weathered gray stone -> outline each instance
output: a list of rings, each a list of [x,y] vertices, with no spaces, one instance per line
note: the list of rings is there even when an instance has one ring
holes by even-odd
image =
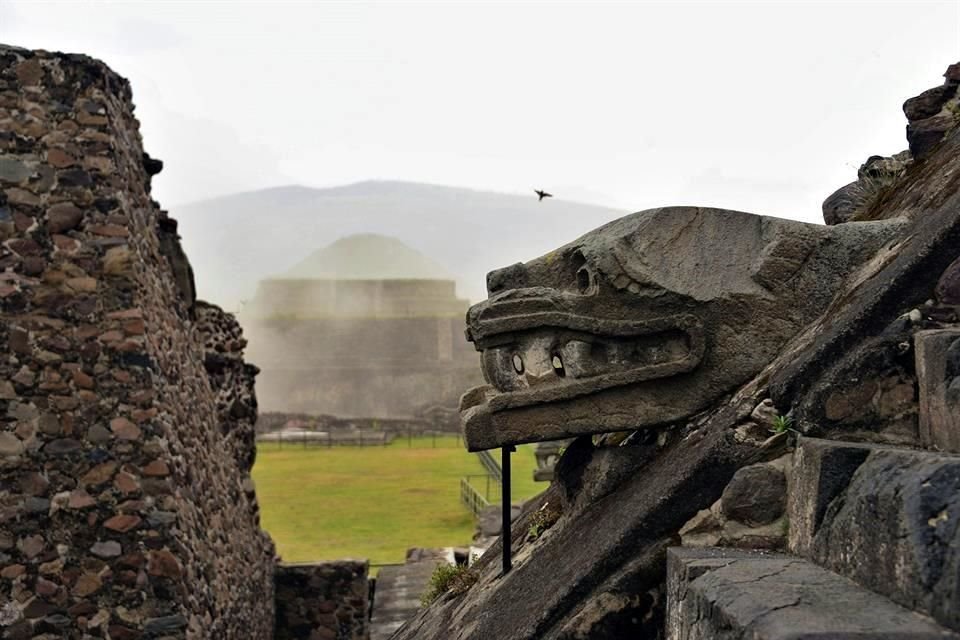
[[[939,279],[935,290],[938,300],[943,304],[960,306],[960,257],[946,269]]]
[[[949,84],[956,84],[960,83],[960,62],[954,63],[949,66],[944,74],[946,80],[945,82]]]
[[[787,471],[793,456],[789,453],[777,459],[744,467],[735,474],[719,499],[708,509],[701,510],[679,530],[682,546],[708,546],[778,550],[785,548],[787,524],[784,509],[789,482]]]
[[[589,437],[581,437],[573,441],[561,462],[555,470],[555,478],[564,502],[564,511],[571,515],[590,506],[613,491],[654,456],[656,452],[653,446],[594,447]]]
[[[472,450],[602,432],[659,426],[686,419],[761,370],[786,342],[821,313],[851,271],[897,231],[898,224],[872,223],[826,227],[717,209],[674,207],[642,212],[617,220],[540,259],[492,272],[488,277],[489,299],[468,311],[468,336],[478,348],[488,385],[467,392],[460,403],[467,445]]]
[[[683,526],[678,532],[683,546],[704,547],[718,546],[722,533],[723,522],[719,512],[719,504],[700,511]]]
[[[61,438],[48,442],[42,449],[47,455],[54,456],[68,455],[76,452],[82,447],[81,443],[74,439],[70,438]]]
[[[92,546],[90,552],[97,556],[103,558],[111,558],[119,556],[122,552],[122,548],[119,542],[110,540],[108,541],[99,541]]]
[[[154,527],[158,527],[169,526],[175,523],[177,519],[176,513],[167,511],[154,511],[149,514],[147,519],[149,524]]]
[[[802,439],[794,469],[795,486],[791,501],[791,549],[905,606],[929,614],[941,624],[960,631],[960,457],[923,451]],[[813,516],[819,507],[803,504],[808,500],[818,506],[827,503],[818,523]],[[830,477],[830,482],[817,486],[808,479]]]
[[[880,638],[899,639],[903,638],[944,640],[959,637],[928,619],[901,607],[870,591],[852,585],[848,580],[801,559],[789,556],[718,549],[673,548],[668,551],[667,597],[668,601],[667,637],[674,640],[711,639],[793,640],[819,638],[845,639]]]
[[[147,633],[159,634],[166,633],[172,633],[187,626],[187,620],[181,615],[173,615],[148,619],[145,621],[144,630]]]
[[[822,210],[824,220],[829,226],[860,219],[867,214],[884,192],[892,186],[902,176],[913,161],[913,157],[908,150],[889,157],[871,156],[858,170],[858,180],[842,187],[832,194],[823,202]]]
[[[774,521],[783,514],[786,501],[787,486],[785,474],[771,465],[761,463],[741,468],[726,487],[721,497],[722,512],[725,517],[752,526],[763,525]]]
[[[907,129],[907,136],[911,153],[915,158],[920,159],[927,157],[935,147],[944,137],[946,133],[957,124],[957,116],[951,113],[942,113],[925,119],[909,122]]]
[[[72,203],[67,202],[54,205],[48,208],[47,213],[48,222],[47,226],[50,233],[62,233],[76,227],[83,218],[83,212]]]
[[[13,434],[8,432],[0,432],[0,456],[16,456],[24,452],[24,447],[22,441]]]
[[[50,505],[50,500],[34,497],[28,497],[25,503],[26,510],[31,513],[45,513],[49,511]]]
[[[833,225],[850,221],[860,212],[866,209],[872,200],[872,193],[859,181],[854,181],[841,187],[825,199],[822,205],[822,215],[826,224]]]
[[[903,111],[909,121],[922,120],[937,115],[949,101],[957,96],[957,84],[945,84],[930,89],[906,101],[903,105]]]
[[[723,518],[719,501],[708,510],[702,510],[682,527],[679,532],[682,545],[694,547],[726,547],[742,549],[755,549],[780,550],[786,547],[786,523],[783,517],[762,525],[749,525]]]
[[[113,434],[106,428],[99,424],[95,424],[87,431],[86,438],[89,442],[96,444],[102,444],[108,442],[114,438]]]
[[[792,486],[788,500],[788,512],[789,524],[788,547],[792,552],[802,555],[809,555],[814,537],[831,502],[845,490],[854,474],[870,453],[871,446],[844,442],[836,442],[804,437],[799,440],[794,456],[792,475]]]
[[[926,612],[942,624],[960,631],[960,478],[960,459],[910,451],[876,450],[861,466],[841,500],[831,506],[814,540],[812,555],[817,561],[906,606]]]
[[[12,157],[0,157],[0,182],[18,184],[28,179],[34,172],[28,165],[23,162]]]
[[[896,320],[911,309],[923,307],[937,279],[956,258],[956,247],[960,246],[960,193],[955,189],[960,180],[960,136],[955,128],[925,163],[922,171],[910,172],[905,183],[887,196],[872,214],[879,219],[901,218],[906,221],[901,241],[889,245],[878,253],[850,284],[850,290],[839,297],[824,315],[808,328],[802,339],[785,347],[770,366],[770,375],[765,381],[769,395],[779,407],[789,407],[797,429],[807,433],[826,434],[838,437],[852,427],[845,425],[831,425],[825,414],[825,402],[833,394],[881,375],[897,374],[905,343],[909,347],[912,329]],[[900,423],[896,417],[883,417],[867,413],[856,427],[865,438],[873,431],[876,441],[884,441],[883,431]],[[911,435],[899,437],[900,442],[910,441]]]
[[[60,434],[61,430],[60,420],[55,414],[45,413],[40,416],[38,423],[38,427],[41,432],[45,434],[54,436]]]
[[[772,400],[767,398],[755,407],[750,416],[751,420],[756,424],[764,427],[768,430],[773,429],[780,414],[774,405]]]
[[[919,411],[921,443],[926,447],[949,452],[960,452],[960,329],[918,331],[914,337],[917,379],[919,388]]]

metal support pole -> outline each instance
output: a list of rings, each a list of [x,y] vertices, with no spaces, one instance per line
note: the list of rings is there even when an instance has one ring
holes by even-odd
[[[512,568],[511,551],[511,519],[512,514],[511,497],[511,476],[510,453],[516,449],[509,445],[502,448],[501,462],[502,472],[502,548],[503,552],[502,569],[502,574],[506,575]]]

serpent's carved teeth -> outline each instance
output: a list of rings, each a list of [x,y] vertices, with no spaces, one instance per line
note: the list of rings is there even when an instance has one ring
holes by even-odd
[[[689,336],[681,329],[668,329],[650,334],[628,337],[603,337],[568,331],[554,332],[543,330],[519,334],[509,343],[488,347],[482,351],[483,368],[487,379],[494,388],[502,392],[518,391],[546,385],[554,385],[611,374],[618,374],[683,360],[690,354]]]
[[[559,377],[565,377],[565,372],[562,360],[559,355],[554,355],[552,359],[552,364],[554,371]]]

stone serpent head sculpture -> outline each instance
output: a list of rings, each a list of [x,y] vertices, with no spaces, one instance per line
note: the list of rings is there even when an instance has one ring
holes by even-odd
[[[668,425],[688,418],[756,375],[792,337],[824,312],[845,279],[861,264],[870,259],[894,231],[896,223],[850,223],[830,227],[726,210],[691,207],[670,207],[640,212],[618,219],[538,259],[491,272],[487,277],[488,299],[468,309],[467,337],[481,353],[481,364],[487,384],[467,391],[460,403],[467,447],[471,450],[605,432]]]

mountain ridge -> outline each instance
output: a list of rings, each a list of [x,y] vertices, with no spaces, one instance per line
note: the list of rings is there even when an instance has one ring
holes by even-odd
[[[532,192],[528,196],[434,184],[388,180],[370,180],[321,189],[299,185],[283,186],[225,195],[171,207],[169,213],[179,221],[185,249],[192,258],[199,296],[234,311],[251,298],[259,280],[280,275],[315,251],[343,237],[361,232],[392,236],[445,268],[457,280],[458,296],[478,300],[485,298],[485,275],[490,269],[530,259],[624,214],[625,210],[556,199],[540,203]]]
[[[526,194],[522,192],[512,192],[482,189],[471,187],[414,181],[370,179],[338,185],[319,187],[296,183],[286,184],[212,196],[198,200],[188,201],[173,205],[172,208],[195,207],[234,199],[264,196],[283,197],[289,194],[299,193],[314,196],[318,198],[347,195],[369,196],[379,191],[382,195],[391,191],[412,194],[418,191],[448,192],[481,194],[486,197],[525,198]],[[593,207],[617,209],[606,205],[554,196],[556,201],[583,205]],[[534,193],[533,186],[530,193]]]

